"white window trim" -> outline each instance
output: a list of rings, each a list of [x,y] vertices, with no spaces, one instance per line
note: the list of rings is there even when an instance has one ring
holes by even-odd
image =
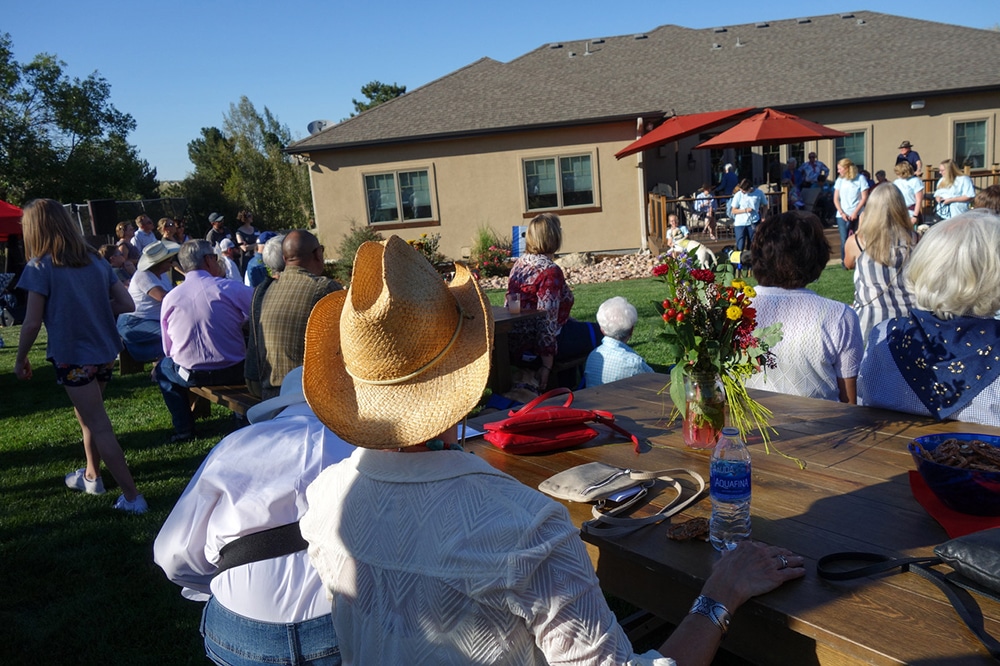
[[[519,188],[521,192],[523,210],[527,213],[534,213],[568,211],[582,209],[601,208],[601,202],[598,151],[596,147],[591,149],[574,150],[556,153],[549,151],[536,154],[521,155],[519,166]],[[555,160],[558,174],[559,172],[561,158],[589,156],[591,160],[591,168],[593,203],[569,206],[564,205],[561,178],[557,179],[557,189],[558,205],[554,207],[542,208],[529,208],[525,172],[526,162],[551,159]]]
[[[361,172],[361,189],[363,196],[366,219],[368,226],[427,225],[438,221],[436,174],[434,165],[419,164],[402,166],[394,165],[378,165],[385,168]],[[427,171],[431,212],[430,217],[407,220],[402,219],[402,208],[401,191],[398,174],[402,172],[416,172],[419,171]],[[390,175],[394,177],[395,185],[397,210],[399,211],[399,218],[395,220],[377,221],[372,221],[368,201],[367,177],[373,176]]]

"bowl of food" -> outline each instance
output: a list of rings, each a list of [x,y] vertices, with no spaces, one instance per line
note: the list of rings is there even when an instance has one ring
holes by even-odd
[[[1000,515],[1000,436],[966,433],[944,433],[915,438],[908,446],[918,471],[930,489],[944,505],[956,511],[968,514],[990,516]]]

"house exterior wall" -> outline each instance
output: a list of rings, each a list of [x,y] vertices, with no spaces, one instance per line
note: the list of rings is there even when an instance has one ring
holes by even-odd
[[[566,128],[530,130],[461,139],[313,152],[311,171],[318,232],[328,247],[336,247],[353,222],[367,224],[364,175],[400,169],[427,168],[432,171],[436,211],[435,224],[403,228],[375,224],[385,236],[392,232],[411,240],[423,233],[441,233],[440,251],[451,259],[465,256],[479,226],[489,225],[500,235],[509,238],[512,226],[526,224],[533,215],[526,212],[522,159],[591,152],[594,158],[596,206],[582,211],[560,210],[564,232],[562,252],[622,250],[640,248],[645,215],[645,194],[659,183],[678,184],[682,196],[693,194],[703,182],[714,182],[707,151],[693,148],[710,133],[679,140],[676,159],[674,143],[617,161],[613,154],[635,139],[635,121]],[[900,141],[909,139],[927,167],[936,167],[944,158],[953,157],[956,122],[986,121],[985,169],[1000,161],[1000,90],[938,96],[913,95],[913,99],[832,105],[788,110],[825,125],[848,132],[865,131],[865,166],[872,174],[882,168],[891,180]],[[831,140],[806,142],[805,153],[814,150],[835,174],[835,143]],[[763,180],[765,176],[760,159],[756,159],[756,179]],[[910,109],[914,100],[924,100],[924,109]],[[695,159],[694,170],[688,167],[689,152]],[[782,162],[787,158],[787,148],[781,148]],[[720,125],[711,135],[728,128]]]
[[[386,236],[394,233],[407,240],[418,238],[423,233],[441,233],[440,250],[448,258],[462,258],[467,252],[479,227],[489,225],[502,237],[510,237],[513,225],[526,225],[534,214],[526,211],[522,159],[589,153],[593,155],[596,206],[576,211],[571,208],[556,210],[563,222],[563,252],[628,249],[640,247],[644,211],[635,159],[615,160],[614,152],[635,139],[635,121],[567,128],[526,131],[444,141],[423,142],[310,153],[310,168],[318,234],[328,248],[336,248],[353,223],[360,225],[368,224],[364,175],[417,168],[430,170],[436,215],[434,224],[401,227],[392,223],[372,225]]]

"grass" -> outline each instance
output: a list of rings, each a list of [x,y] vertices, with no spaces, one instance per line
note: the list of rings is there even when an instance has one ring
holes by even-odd
[[[200,438],[183,444],[168,444],[171,422],[158,391],[146,374],[115,377],[107,389],[106,406],[137,483],[150,504],[150,511],[142,516],[121,515],[109,507],[119,493],[109,474],[103,474],[108,493],[100,498],[68,491],[62,476],[84,464],[80,432],[65,392],[55,384],[53,368],[45,360],[44,331],[29,354],[36,376],[26,383],[15,379],[13,371],[19,327],[0,329],[7,346],[0,348],[0,496],[4,510],[0,516],[0,582],[5,593],[0,597],[0,649],[3,665],[57,663],[157,666],[206,663],[198,629],[202,605],[185,600],[152,561],[152,541],[184,487],[211,447],[236,426],[225,409],[213,405],[210,419],[199,421]],[[613,295],[625,295],[638,309],[641,317],[632,344],[656,367],[663,368],[655,338],[660,322],[652,303],[661,299],[661,284],[653,278],[623,282],[575,286],[574,317],[593,321],[599,304]],[[837,267],[828,269],[814,288],[820,293],[849,303],[853,294],[850,273]],[[502,304],[503,292],[490,291],[491,302]]]

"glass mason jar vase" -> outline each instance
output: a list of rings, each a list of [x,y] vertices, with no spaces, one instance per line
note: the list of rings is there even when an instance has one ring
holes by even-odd
[[[726,422],[727,402],[724,386],[719,375],[714,373],[697,373],[689,376],[685,375],[684,380],[686,397],[683,424],[683,437],[686,445],[693,448],[710,449],[714,447]]]

